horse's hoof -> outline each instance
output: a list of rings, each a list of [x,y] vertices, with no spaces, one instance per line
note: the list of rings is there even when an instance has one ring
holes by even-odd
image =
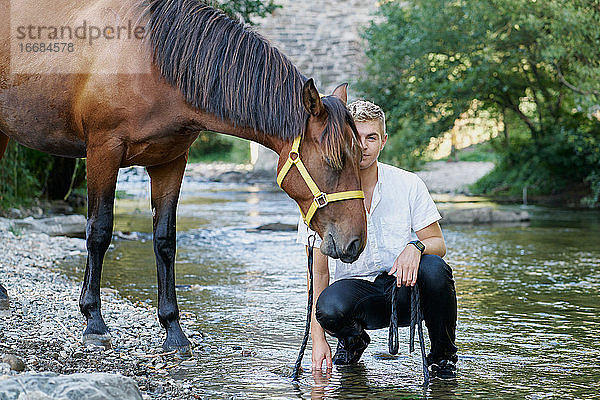
[[[103,347],[106,351],[112,348],[111,338],[110,334],[83,334],[83,343],[84,347],[92,346],[95,347]]]
[[[175,356],[186,359],[192,357],[193,353],[192,352],[192,348],[191,343],[180,345],[169,345],[166,341],[163,345],[163,350],[166,352],[175,352]]]

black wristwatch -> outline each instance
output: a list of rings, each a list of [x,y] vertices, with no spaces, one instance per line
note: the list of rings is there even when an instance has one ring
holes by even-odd
[[[424,252],[425,248],[424,244],[420,241],[418,240],[414,240],[412,241],[411,241],[407,244],[410,244],[414,245],[422,254]]]

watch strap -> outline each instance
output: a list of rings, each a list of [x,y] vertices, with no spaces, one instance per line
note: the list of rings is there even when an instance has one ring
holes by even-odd
[[[410,244],[414,245],[422,254],[424,252],[425,248],[424,244],[420,241],[418,240],[414,240],[412,241],[411,241],[407,244]]]

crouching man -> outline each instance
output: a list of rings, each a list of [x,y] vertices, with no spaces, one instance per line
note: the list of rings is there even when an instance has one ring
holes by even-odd
[[[384,111],[378,106],[366,101],[356,101],[348,107],[356,123],[362,149],[362,159],[360,163],[360,174],[367,219],[367,245],[358,260],[350,264],[332,259],[334,275],[330,285],[328,257],[323,255],[318,248],[320,241],[318,234],[314,252],[314,300],[311,326],[313,371],[321,369],[324,360],[330,369],[332,364],[341,365],[357,363],[371,340],[366,331],[389,327],[391,312],[391,297],[393,286],[398,285],[397,302],[398,326],[408,326],[410,322],[410,287],[416,284],[420,288],[422,310],[431,341],[431,350],[426,360],[433,377],[451,379],[456,376],[457,349],[455,342],[457,311],[456,293],[451,269],[442,258],[446,252],[445,242],[438,221],[441,217],[423,181],[413,173],[379,162],[378,157],[387,140]],[[307,236],[314,233],[300,219],[297,242],[307,244]],[[337,349],[333,357],[325,336],[325,331],[338,339]]]

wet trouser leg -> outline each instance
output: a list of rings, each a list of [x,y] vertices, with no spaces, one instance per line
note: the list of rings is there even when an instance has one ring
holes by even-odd
[[[382,273],[374,282],[358,279],[344,279],[334,282],[321,293],[316,305],[316,319],[326,331],[339,339],[357,336],[365,329],[379,329],[389,326],[391,311],[391,294],[397,278]],[[456,293],[451,268],[437,255],[424,255],[421,259],[417,282],[420,290],[422,310],[431,341],[430,362],[442,359],[456,360],[455,336],[457,313]],[[408,326],[410,322],[410,289],[402,286],[397,293],[398,326]]]

